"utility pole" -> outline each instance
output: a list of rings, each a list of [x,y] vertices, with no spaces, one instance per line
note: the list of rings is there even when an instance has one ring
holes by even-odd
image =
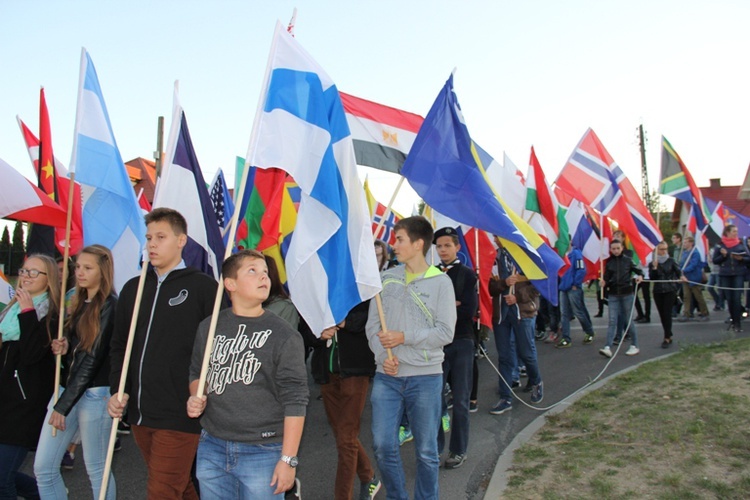
[[[163,154],[164,156],[163,147],[164,123],[164,117],[159,115],[158,119],[157,134],[157,151],[154,152],[155,165],[156,171],[156,178],[160,177],[163,163]]]
[[[642,124],[640,124],[638,129],[639,131],[639,146],[641,159],[642,181],[642,196],[646,206],[647,206],[650,211],[655,210],[655,207],[652,207],[651,193],[650,193],[647,168],[645,150],[645,145],[646,141]]]

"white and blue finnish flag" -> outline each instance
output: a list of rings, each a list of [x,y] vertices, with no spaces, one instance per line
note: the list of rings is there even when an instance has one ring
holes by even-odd
[[[294,236],[286,257],[288,283],[292,300],[315,334],[319,336],[323,329],[341,322],[355,305],[374,296],[382,287],[375,258],[370,219],[362,185],[358,179],[352,139],[337,89],[326,73],[286,30],[277,22],[261,99],[254,124],[247,156],[249,164],[261,168],[279,167],[293,176],[302,193]]]

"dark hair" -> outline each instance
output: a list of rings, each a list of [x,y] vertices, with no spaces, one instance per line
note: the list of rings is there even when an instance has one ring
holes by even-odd
[[[247,258],[249,258],[265,260],[265,256],[259,251],[252,249],[245,249],[233,254],[224,261],[222,267],[222,274],[223,278],[227,278],[236,279],[238,271],[241,266],[243,261]]]
[[[147,226],[152,223],[166,221],[170,226],[176,235],[188,234],[187,224],[186,220],[182,214],[174,209],[164,207],[160,207],[152,210],[152,211],[145,215],[144,219]]]
[[[722,236],[726,237],[733,229],[736,229],[736,225],[732,224],[727,224],[724,228],[722,232]]]
[[[65,284],[65,288],[66,292],[70,290],[76,286],[75,269],[76,266],[74,256],[69,256],[67,264],[68,269],[67,272],[67,280]],[[64,260],[64,256],[59,255],[55,259],[57,264],[61,264]]]
[[[289,297],[281,281],[277,263],[273,257],[268,256],[264,256],[268,269],[268,275],[271,285],[268,299],[263,302],[264,306],[272,300],[278,298],[288,299]]]
[[[457,234],[450,234],[448,235],[441,235],[440,237],[446,236],[450,237],[454,245],[459,245],[459,238]],[[435,241],[435,244],[437,244],[437,241]],[[438,239],[440,238],[436,238],[436,240]]]
[[[394,226],[394,232],[401,230],[405,231],[411,242],[415,242],[418,240],[423,240],[423,255],[426,255],[431,245],[434,233],[431,225],[425,217],[421,216],[414,216],[402,219]]]
[[[384,269],[389,260],[389,254],[388,245],[383,241],[378,239],[374,241],[374,247],[378,247],[382,249],[382,256],[380,261],[378,261],[378,272]]]
[[[114,279],[114,265],[111,251],[104,246],[96,244],[84,248],[79,255],[88,254],[97,258],[100,274],[100,281],[98,290],[95,296],[89,298],[87,289],[77,286],[72,303],[72,312],[69,317],[66,325],[69,329],[75,326],[80,348],[86,351],[90,352],[99,335],[100,327],[101,311],[107,299],[113,291]],[[88,307],[85,306],[88,300]]]
[[[672,238],[676,237],[682,240],[682,234],[678,232],[676,232],[671,235]]]
[[[622,246],[623,245],[622,241],[618,240],[619,239],[615,239],[610,242],[610,246],[615,245],[613,244],[618,244]]]

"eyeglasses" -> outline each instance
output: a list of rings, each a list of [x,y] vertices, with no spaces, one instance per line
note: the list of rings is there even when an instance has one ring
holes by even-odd
[[[21,276],[28,276],[28,277],[33,279],[37,278],[40,274],[47,275],[47,273],[45,272],[34,269],[29,269],[22,268],[18,269],[18,275]]]

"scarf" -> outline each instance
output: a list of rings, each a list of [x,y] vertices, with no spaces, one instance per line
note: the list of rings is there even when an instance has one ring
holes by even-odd
[[[722,236],[721,241],[722,239],[722,242],[728,249],[736,246],[740,244],[740,239],[738,238],[730,238],[724,237]]]
[[[446,264],[441,261],[437,266],[441,271],[445,273],[446,272],[456,265],[458,265],[461,263],[459,259],[457,257],[455,260],[451,262]]]
[[[21,312],[20,303],[16,302],[4,310],[0,316],[0,332],[2,332],[2,342],[11,341],[16,341],[20,339],[20,324],[18,320],[18,316]],[[49,308],[48,293],[46,292],[33,298],[33,305],[37,315],[40,320],[47,315]]]
[[[658,264],[664,264],[669,257],[669,255],[658,255],[657,253],[657,258]]]

